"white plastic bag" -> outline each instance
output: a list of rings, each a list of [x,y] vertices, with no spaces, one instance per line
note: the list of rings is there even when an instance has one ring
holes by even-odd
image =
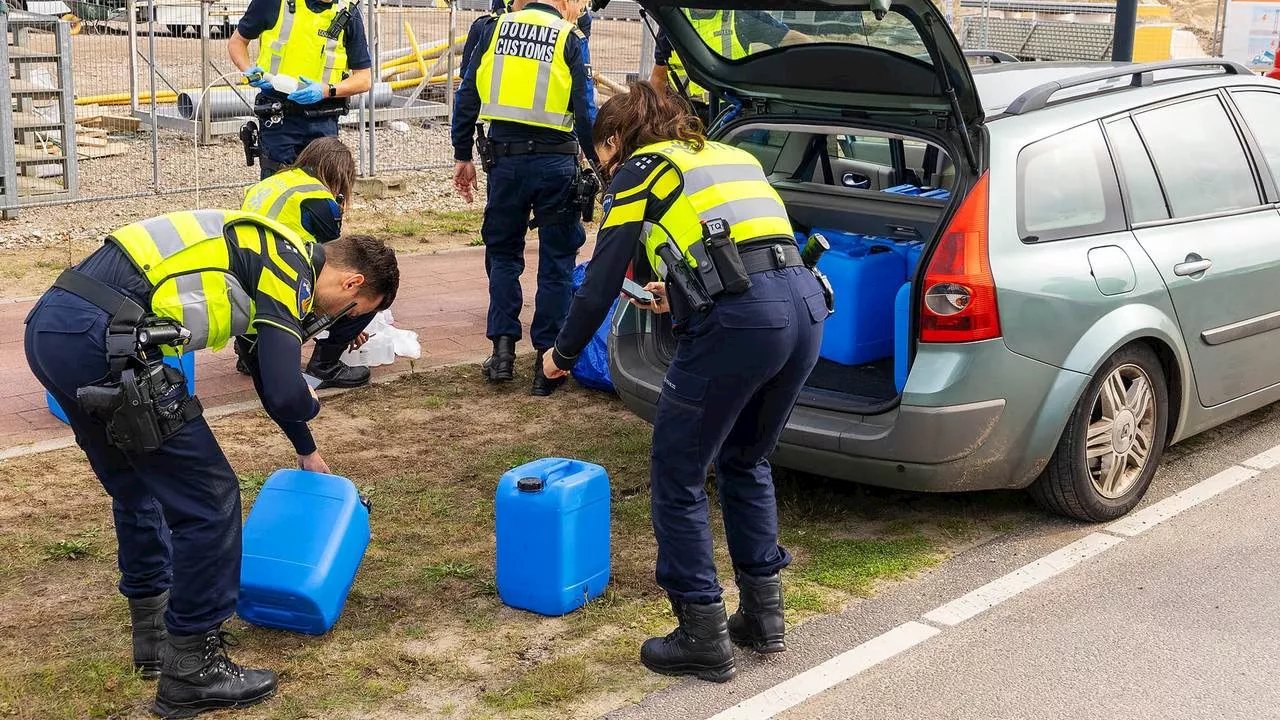
[[[371,337],[359,350],[344,352],[340,361],[351,366],[363,366],[370,367],[394,363],[397,356],[408,357],[417,360],[421,355],[421,348],[416,332],[396,328],[393,324],[394,320],[389,310],[377,312],[365,332]]]

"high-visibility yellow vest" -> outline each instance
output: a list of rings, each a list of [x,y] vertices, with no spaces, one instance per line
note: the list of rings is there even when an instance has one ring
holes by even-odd
[[[298,272],[281,258],[273,234],[285,240],[289,248],[299,253],[311,268],[310,249],[293,231],[279,223],[252,213],[218,210],[176,212],[135,223],[116,230],[107,238],[120,246],[152,286],[151,312],[178,322],[192,334],[185,352],[207,347],[219,351],[232,337],[250,334],[255,312],[255,291],[263,292],[291,309],[299,305]],[[263,268],[256,288],[245,288],[233,272],[233,246],[263,255]],[[314,269],[309,278],[301,278],[314,288]]]
[[[329,189],[304,170],[299,168],[278,173],[249,188],[240,210],[264,216],[286,226],[306,242],[318,241],[302,225],[302,201],[310,199],[323,199],[337,202]]]
[[[500,120],[565,131],[573,130],[574,116],[570,111],[572,84],[572,75],[564,56],[565,45],[576,26],[555,15],[538,9],[527,9],[501,15],[496,22],[491,41],[482,58],[477,73],[477,88],[481,103],[480,118],[491,121]]]
[[[684,13],[694,29],[707,46],[727,59],[736,60],[747,56],[748,50],[741,42],[737,35],[736,28],[735,11],[717,11],[705,17],[695,17],[690,10],[685,9]],[[673,50],[669,58],[668,65],[686,85],[686,90],[690,99],[709,102],[709,93],[706,89],[690,80],[677,53]],[[672,82],[669,75],[668,80]]]
[[[729,224],[731,239],[738,244],[774,237],[791,238],[793,233],[786,209],[780,197],[768,181],[758,160],[748,152],[728,145],[708,141],[701,151],[694,151],[687,143],[668,141],[639,148],[634,155],[657,154],[669,161],[679,172],[661,174],[651,189],[655,196],[666,197],[681,183],[680,193],[662,217],[651,223],[644,245],[651,265],[660,276],[665,276],[665,268],[656,254],[658,246],[673,240],[691,266],[696,267],[696,261],[687,250],[703,238],[702,222],[721,218]]]
[[[259,56],[255,63],[273,75],[281,74],[329,84],[336,84],[342,80],[347,69],[347,57],[344,42],[345,26],[333,40],[323,36],[341,10],[345,8],[353,12],[358,4],[353,0],[338,0],[319,13],[312,12],[304,0],[281,0],[279,14],[275,24],[260,35]]]

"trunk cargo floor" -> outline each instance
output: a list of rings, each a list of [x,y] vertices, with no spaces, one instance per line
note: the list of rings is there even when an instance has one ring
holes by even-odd
[[[821,358],[807,381],[807,387],[822,389],[870,399],[879,402],[891,399],[898,394],[893,381],[893,358],[888,358],[868,364],[853,366],[843,365]]]

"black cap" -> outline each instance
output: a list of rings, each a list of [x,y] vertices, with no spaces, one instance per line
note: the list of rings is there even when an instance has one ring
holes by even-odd
[[[535,477],[524,477],[517,480],[517,487],[520,492],[538,492],[542,490],[544,486],[544,482],[541,478]]]

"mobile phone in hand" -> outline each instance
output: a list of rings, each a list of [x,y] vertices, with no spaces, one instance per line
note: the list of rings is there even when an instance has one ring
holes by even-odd
[[[653,303],[654,297],[652,293],[645,289],[637,283],[626,277],[622,287],[622,293],[628,297],[643,305],[648,305]]]

